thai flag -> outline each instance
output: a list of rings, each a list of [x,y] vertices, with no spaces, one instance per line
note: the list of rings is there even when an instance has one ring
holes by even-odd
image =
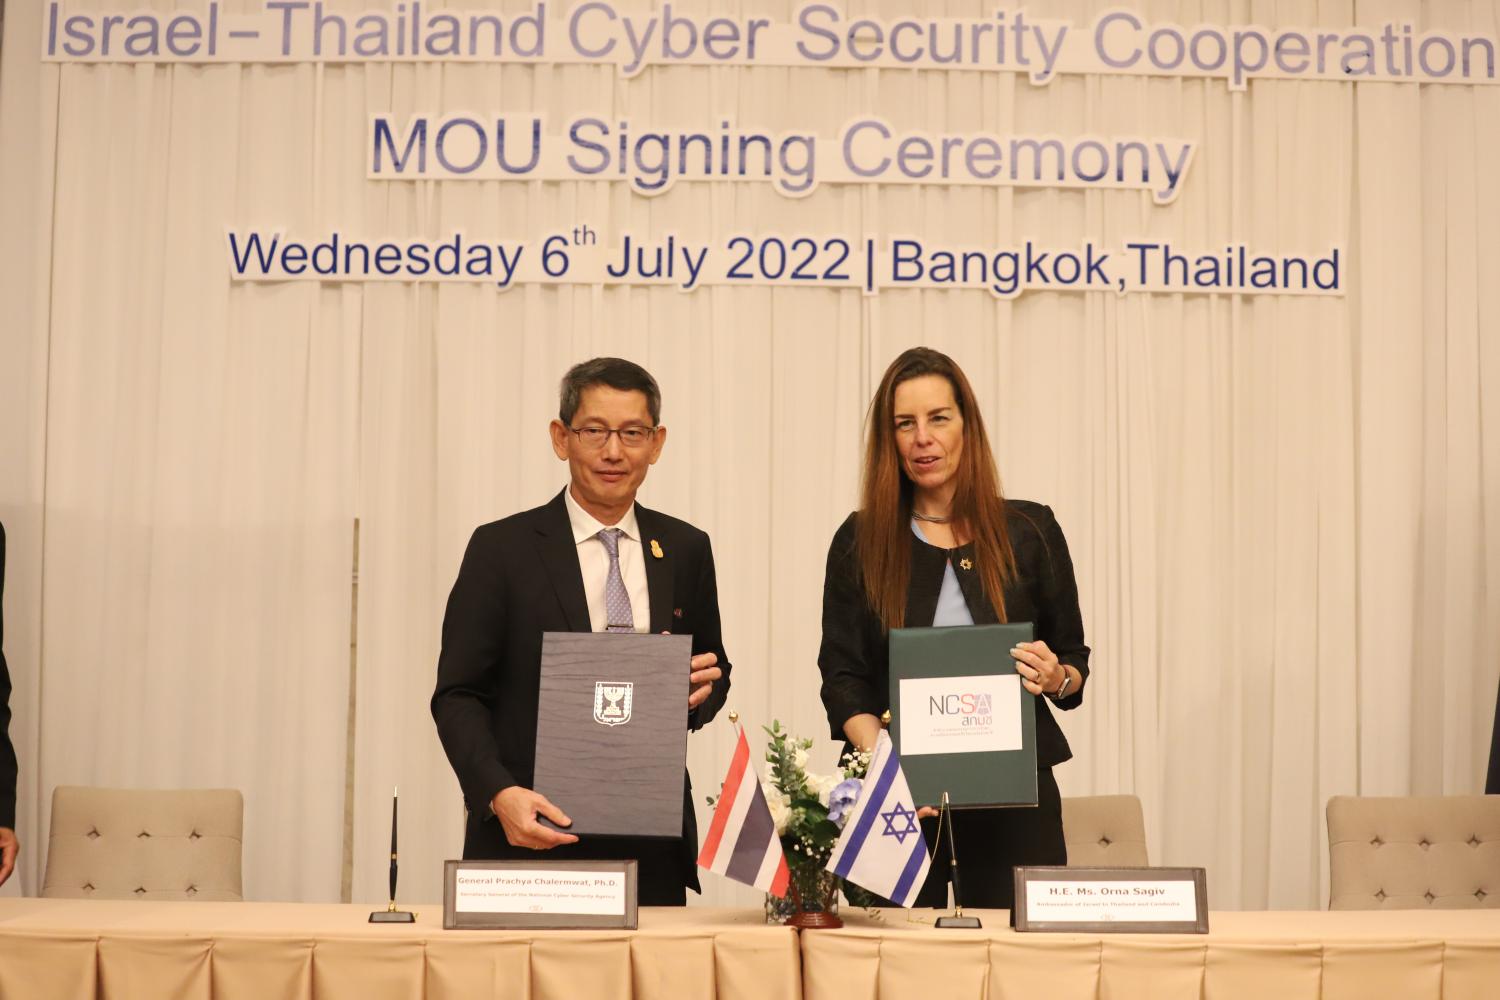
[[[789,871],[773,820],[750,757],[750,751],[743,729],[739,729],[736,747],[697,862],[703,868],[783,898],[788,890]]]
[[[932,862],[916,816],[917,809],[888,734],[882,731],[864,781],[859,800],[852,809],[826,867],[838,876],[901,905],[909,908],[925,880]]]

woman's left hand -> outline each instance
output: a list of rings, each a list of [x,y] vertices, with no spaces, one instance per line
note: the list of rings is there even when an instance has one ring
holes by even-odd
[[[1021,675],[1023,686],[1034,695],[1050,694],[1057,691],[1066,675],[1066,669],[1042,640],[1020,643],[1012,648],[1011,655],[1015,659],[1017,672]]]

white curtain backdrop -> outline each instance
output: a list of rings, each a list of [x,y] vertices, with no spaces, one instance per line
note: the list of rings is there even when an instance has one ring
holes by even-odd
[[[1215,907],[1319,907],[1327,897],[1323,805],[1330,795],[1478,792],[1500,670],[1500,354],[1485,333],[1500,324],[1500,201],[1491,179],[1500,157],[1500,88],[1257,81],[1240,94],[1215,81],[1066,76],[1043,88],[1005,73],[758,68],[655,67],[628,81],[606,66],[41,66],[39,9],[8,4],[0,92],[0,513],[11,535],[5,614],[22,769],[22,890],[38,889],[51,789],[60,783],[237,786],[247,794],[246,885],[250,898],[338,898],[347,769],[353,767],[353,898],[383,899],[390,787],[401,786],[403,897],[438,899],[441,861],[461,851],[462,803],[428,715],[443,604],[474,526],[546,501],[567,479],[544,438],[563,369],[600,353],[637,359],[660,379],[670,440],[641,497],[713,535],[736,708],[754,735],[772,718],[821,741],[817,763],[832,763],[816,672],[823,563],[830,534],[854,503],[863,413],[882,369],[904,347],[924,343],[952,353],[976,383],[1009,494],[1052,504],[1072,548],[1095,669],[1084,708],[1061,719],[1077,756],[1057,772],[1064,794],[1133,792],[1143,799],[1153,862],[1207,867]],[[1072,244],[1158,237],[1197,251],[1236,242],[1287,254],[1344,246],[1347,293],[1341,298],[1029,293],[1005,303],[980,292],[739,288],[493,287],[485,285],[230,285],[223,242],[226,225],[406,238],[452,231],[526,239],[576,226],[709,241],[729,233],[914,234],[955,245]],[[609,182],[368,182],[363,157],[368,113],[541,110],[555,123],[586,107],[667,127],[736,122],[832,135],[852,116],[876,112],[900,129],[1185,137],[1201,144],[1177,202],[1159,207],[1141,192],[827,186],[795,202],[758,183],[684,184],[649,200]],[[1409,17],[1425,27],[1500,33],[1500,3],[1135,3],[1149,20],[1343,27]],[[689,740],[696,800],[716,790],[733,741],[724,719]],[[790,18],[788,0],[676,3],[676,8]],[[1080,0],[1027,6],[1082,26],[1111,2]],[[350,689],[352,536],[359,519],[357,657]],[[704,903],[754,903],[754,894],[707,876]],[[920,13],[991,17],[995,4],[949,0]],[[884,17],[918,9],[909,1],[847,4]]]

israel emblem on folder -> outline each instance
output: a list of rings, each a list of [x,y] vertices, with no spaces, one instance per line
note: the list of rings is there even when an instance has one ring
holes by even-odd
[[[632,705],[633,684],[628,682],[618,682],[598,681],[595,685],[594,709],[593,716],[595,721],[603,725],[610,726],[622,725],[630,721]]]

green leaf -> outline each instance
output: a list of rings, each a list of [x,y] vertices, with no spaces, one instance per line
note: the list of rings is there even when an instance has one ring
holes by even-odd
[[[880,897],[873,893],[846,880],[842,880],[842,889],[850,905],[869,910],[879,905]]]
[[[842,832],[838,826],[831,821],[824,819],[815,824],[809,835],[810,839],[817,845],[821,847],[830,847],[836,843]]]

